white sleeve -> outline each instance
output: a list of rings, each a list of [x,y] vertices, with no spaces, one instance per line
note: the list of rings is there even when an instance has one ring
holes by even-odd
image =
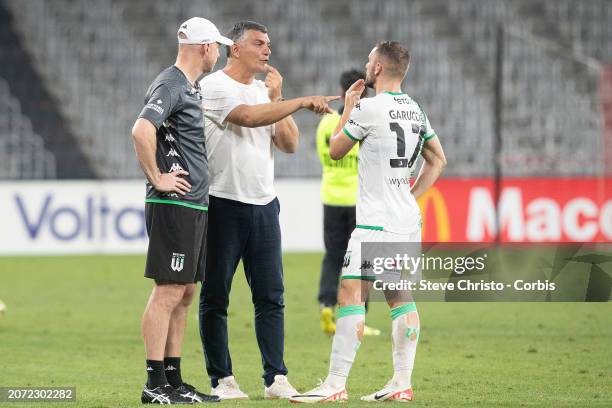
[[[238,106],[244,104],[237,93],[235,88],[224,85],[218,82],[207,82],[202,84],[202,101],[204,113],[206,117],[220,125],[224,124],[229,113]]]
[[[362,141],[367,135],[369,133],[370,123],[367,104],[362,99],[353,109],[350,114],[349,119],[341,131],[354,141]]]

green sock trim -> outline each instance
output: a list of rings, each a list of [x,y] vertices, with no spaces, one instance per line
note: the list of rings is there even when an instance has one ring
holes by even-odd
[[[417,311],[416,306],[417,305],[413,302],[411,303],[405,304],[392,309],[391,310],[390,312],[392,320],[393,320],[402,315],[410,312]]]
[[[349,306],[339,307],[338,310],[337,317],[338,319],[344,317],[352,315],[357,315],[361,314],[365,315],[365,306],[357,305],[353,305],[355,306]]]

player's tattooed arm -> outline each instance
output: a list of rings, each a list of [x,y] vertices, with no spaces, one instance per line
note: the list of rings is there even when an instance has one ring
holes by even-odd
[[[184,195],[191,190],[191,185],[182,177],[189,174],[185,171],[181,170],[169,173],[161,173],[157,165],[156,156],[157,145],[156,128],[149,120],[140,117],[135,123],[132,129],[133,142],[137,158],[142,169],[146,177],[156,190],[163,192],[172,192]]]
[[[417,199],[429,189],[435,182],[442,172],[447,163],[441,144],[437,136],[426,142],[421,153],[424,159],[423,164],[415,181],[411,189],[413,196]]]
[[[359,79],[349,87],[345,94],[345,99],[344,110],[340,120],[334,131],[334,135],[330,140],[330,157],[334,160],[340,160],[352,149],[356,141],[348,137],[342,130],[348,121],[353,108],[358,104],[361,96],[365,88],[365,83],[363,79]]]

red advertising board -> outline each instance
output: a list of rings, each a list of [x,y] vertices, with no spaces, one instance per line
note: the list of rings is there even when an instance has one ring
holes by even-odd
[[[612,242],[612,178],[507,178],[502,181],[497,210],[501,232],[501,242]],[[469,242],[489,242],[495,240],[497,223],[493,179],[464,179],[446,178],[438,181],[419,201],[423,215],[424,241]]]

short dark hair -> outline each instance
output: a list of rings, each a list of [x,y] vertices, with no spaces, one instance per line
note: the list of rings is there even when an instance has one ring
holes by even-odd
[[[365,72],[355,69],[342,72],[339,82],[341,88],[343,92],[346,92],[351,85],[355,82],[360,79],[365,79]]]
[[[253,30],[261,32],[267,34],[268,32],[267,27],[262,24],[252,21],[244,20],[246,21],[241,21],[235,24],[232,28],[226,35],[226,37],[230,38],[232,41],[237,42],[241,39],[246,31]],[[231,47],[227,46],[226,49],[226,53],[227,57],[231,57]]]
[[[385,67],[391,77],[404,78],[407,72],[410,62],[410,54],[407,48],[396,41],[383,41],[376,44],[376,53],[386,62]]]

